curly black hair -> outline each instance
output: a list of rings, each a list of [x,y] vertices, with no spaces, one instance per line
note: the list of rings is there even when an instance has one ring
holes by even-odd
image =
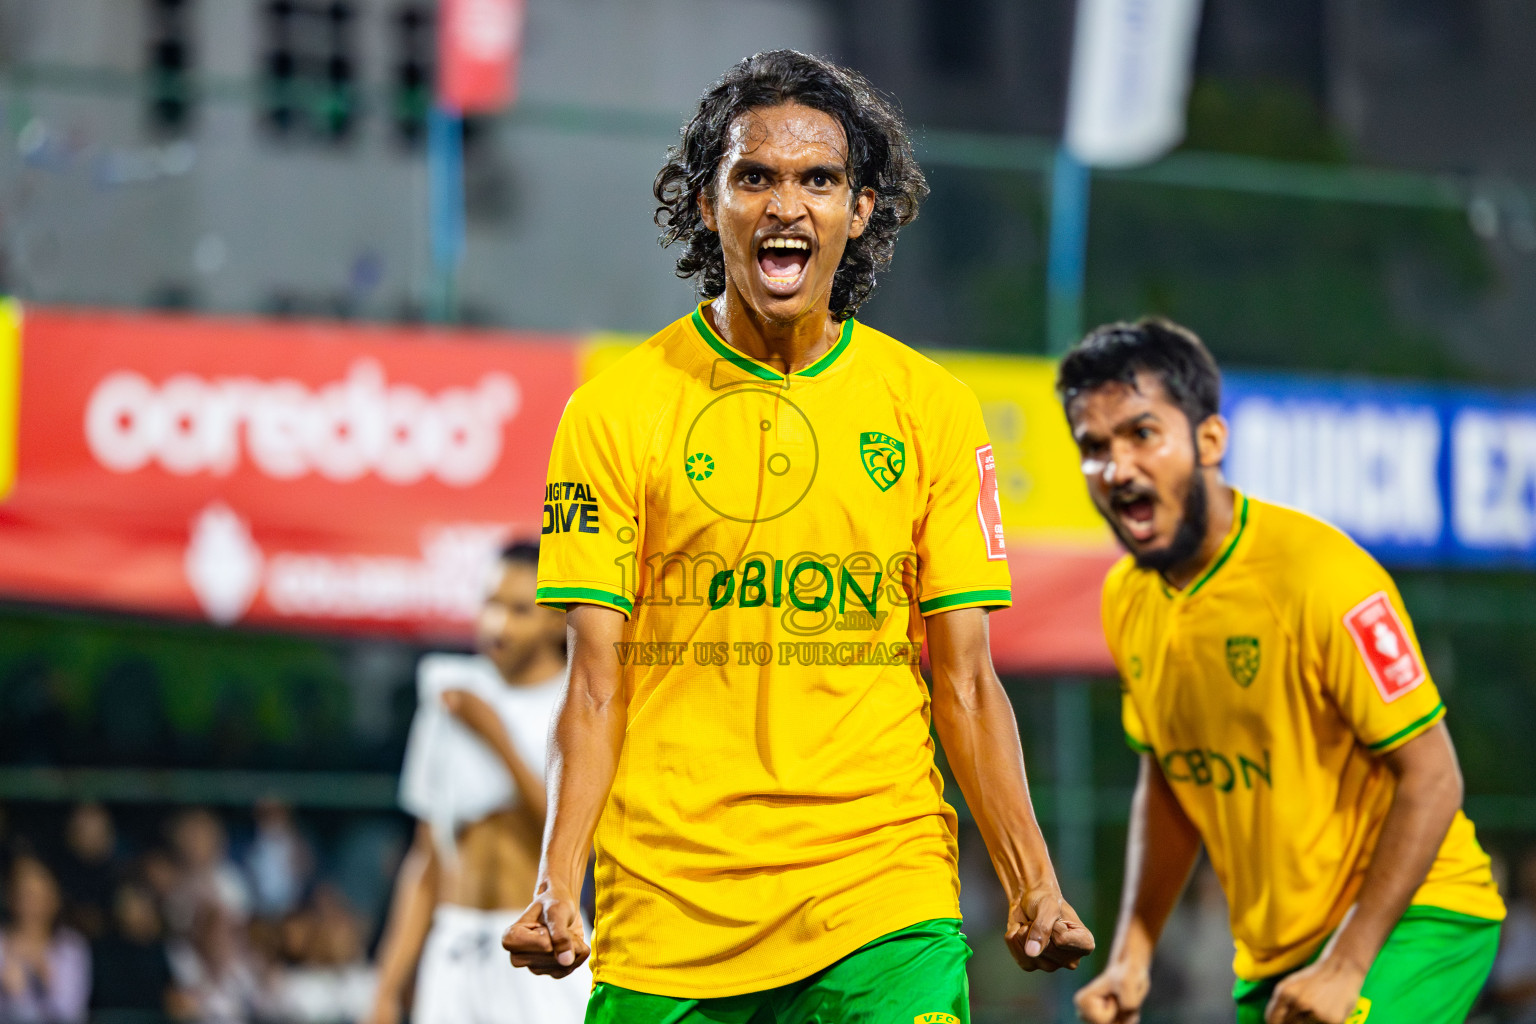
[[[862,235],[849,240],[834,278],[830,304],[833,319],[840,322],[852,317],[874,290],[877,277],[891,262],[899,229],[916,218],[920,204],[929,191],[898,109],[857,72],[794,50],[763,51],[739,62],[708,90],[656,178],[653,191],[660,205],[654,214],[663,247],[682,242],[675,273],[682,278],[698,277],[700,294],[711,299],[725,291],[725,268],[719,235],[705,227],[699,208],[699,196],[714,188],[730,126],[738,116],[750,109],[796,103],[825,112],[839,122],[847,139],[850,188],[856,194],[867,186],[876,192],[873,213]]]

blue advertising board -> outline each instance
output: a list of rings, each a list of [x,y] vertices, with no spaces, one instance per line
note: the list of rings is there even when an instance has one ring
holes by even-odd
[[[1536,567],[1536,394],[1280,374],[1236,372],[1224,375],[1223,411],[1233,431],[1225,470],[1233,483],[1254,496],[1302,509],[1341,527],[1386,564],[1482,567]]]

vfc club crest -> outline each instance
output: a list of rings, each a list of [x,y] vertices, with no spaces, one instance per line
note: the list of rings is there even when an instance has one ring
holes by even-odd
[[[1259,672],[1261,661],[1260,643],[1258,638],[1250,636],[1233,636],[1226,639],[1226,661],[1227,667],[1234,680],[1242,687],[1246,688],[1253,682]]]
[[[860,453],[863,466],[870,477],[882,492],[889,490],[899,479],[905,464],[904,444],[901,440],[881,432],[863,432],[860,436]]]

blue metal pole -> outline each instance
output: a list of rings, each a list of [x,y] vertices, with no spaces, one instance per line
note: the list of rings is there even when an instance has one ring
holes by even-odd
[[[1091,702],[1086,680],[1062,677],[1055,682],[1055,747],[1056,865],[1065,896],[1091,928],[1094,918],[1095,807],[1092,762]],[[1050,354],[1062,356],[1081,335],[1091,171],[1061,146],[1054,160],[1051,189],[1051,217],[1047,277],[1047,341]],[[1071,996],[1078,986],[1060,975],[1056,990],[1058,1022],[1076,1019]]]
[[[1082,299],[1084,284],[1090,190],[1090,173],[1088,167],[1077,160],[1063,145],[1058,150],[1054,161],[1051,188],[1051,216],[1047,279],[1047,333],[1048,351],[1055,355],[1063,354],[1075,343],[1082,329]]]
[[[429,320],[447,323],[456,317],[457,275],[463,260],[465,241],[464,183],[463,174],[462,117],[434,103],[429,113],[427,149],[429,233],[432,265],[432,278],[427,311]]]

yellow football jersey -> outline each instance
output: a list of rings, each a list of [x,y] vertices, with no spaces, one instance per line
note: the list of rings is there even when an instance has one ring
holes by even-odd
[[[1233,528],[1209,570],[1182,591],[1172,591],[1158,574],[1124,559],[1111,570],[1102,593],[1105,632],[1124,684],[1123,723],[1131,747],[1155,757],[1185,813],[1198,829],[1227,897],[1236,946],[1235,973],[1245,980],[1266,977],[1304,963],[1341,921],[1359,889],[1393,793],[1393,778],[1378,757],[1440,722],[1445,713],[1394,583],[1374,559],[1338,530],[1308,515],[1237,494]],[[1505,911],[1470,821],[1459,811],[1414,903],[1500,921]]]
[[[1010,592],[991,453],[977,400],[954,376],[896,341],[850,319],[827,355],[789,378],[727,346],[709,327],[700,306],[577,390],[564,412],[551,457],[539,570],[539,600],[546,604],[593,603],[630,616],[620,653],[629,718],[617,776],[596,832],[598,894],[594,964],[596,980],[646,992],[694,999],[760,991],[802,978],[882,935],[929,918],[959,917],[955,815],[944,801],[929,728],[929,694],[918,667],[925,613],[959,608],[1007,606]]]

